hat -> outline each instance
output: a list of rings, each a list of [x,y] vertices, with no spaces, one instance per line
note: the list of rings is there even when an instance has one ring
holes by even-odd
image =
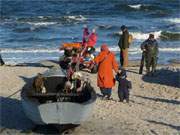
[[[121,30],[125,30],[127,27],[124,25],[122,25],[121,28]]]
[[[101,47],[101,51],[109,51],[108,45],[106,44],[102,44]]]
[[[127,77],[126,70],[123,69],[119,74],[119,77],[124,78],[126,78]]]

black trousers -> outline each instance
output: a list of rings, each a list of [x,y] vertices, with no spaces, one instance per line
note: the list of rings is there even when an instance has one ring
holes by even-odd
[[[118,96],[120,100],[121,101],[125,100],[129,101],[129,90],[127,89],[118,89]]]
[[[123,66],[123,61],[124,61],[123,57],[123,53],[121,49],[120,51],[120,65]]]

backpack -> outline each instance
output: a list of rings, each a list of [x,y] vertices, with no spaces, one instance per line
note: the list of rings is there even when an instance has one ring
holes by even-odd
[[[128,43],[131,44],[133,40],[133,38],[132,34],[129,34],[128,39]]]

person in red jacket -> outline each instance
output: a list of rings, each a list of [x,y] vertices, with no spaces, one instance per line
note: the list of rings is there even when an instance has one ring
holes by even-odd
[[[115,79],[113,74],[113,70],[117,73],[118,73],[118,69],[119,67],[115,57],[114,53],[110,52],[107,45],[105,44],[104,43],[101,47],[101,52],[95,57],[94,62],[99,65],[98,70],[97,81],[97,85],[100,89],[102,94],[103,94],[103,98],[105,98],[110,99],[112,90],[112,88],[115,84]]]
[[[87,42],[86,51],[87,51],[92,54],[95,50],[95,49],[94,45],[95,47],[97,40],[97,36],[95,28],[94,30],[93,28],[92,32],[89,37]]]
[[[83,34],[82,45],[84,48],[86,45],[88,40],[89,32],[87,25],[85,25],[83,30]]]
[[[94,30],[93,28],[92,32],[89,37],[87,44],[88,47],[94,47],[97,41],[97,36],[95,28]]]

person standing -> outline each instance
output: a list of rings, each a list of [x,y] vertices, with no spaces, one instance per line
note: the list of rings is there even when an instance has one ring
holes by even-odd
[[[82,45],[84,48],[86,45],[88,40],[89,32],[87,25],[85,25],[83,30],[83,34]]]
[[[123,68],[121,71],[121,72],[116,75],[116,80],[117,80],[119,84],[118,85],[118,93],[119,101],[122,102],[123,102],[125,99],[128,104],[129,100],[129,89],[132,89],[132,85],[131,81],[127,80],[127,77],[126,72]]]
[[[4,65],[5,64],[1,56],[1,53],[0,55],[0,66]]]
[[[93,28],[92,32],[89,37],[87,42],[87,46],[86,50],[90,53],[92,54],[95,50],[95,49],[94,45],[95,47],[97,40],[97,36],[95,28],[94,30]]]
[[[141,49],[144,53],[145,55],[145,59],[146,71],[147,75],[154,75],[154,71],[155,73],[157,62],[159,49],[158,51],[158,43],[154,37],[154,35],[153,34],[149,34],[149,38],[142,43],[141,45]],[[152,67],[151,71],[150,72],[150,67]]]
[[[112,90],[112,88],[115,84],[115,79],[113,73],[113,69],[117,74],[118,72],[118,67],[119,67],[115,57],[114,53],[111,52],[106,44],[103,44],[101,47],[101,52],[95,57],[94,62],[99,65],[98,68],[97,82],[97,86],[99,87],[104,99],[105,98],[110,99]]]
[[[120,63],[123,68],[126,68],[128,65],[128,55],[129,41],[128,42],[129,38],[128,40],[129,36],[129,33],[127,27],[124,25],[121,26],[122,34],[123,35],[121,35],[119,40],[118,45],[120,49]]]

